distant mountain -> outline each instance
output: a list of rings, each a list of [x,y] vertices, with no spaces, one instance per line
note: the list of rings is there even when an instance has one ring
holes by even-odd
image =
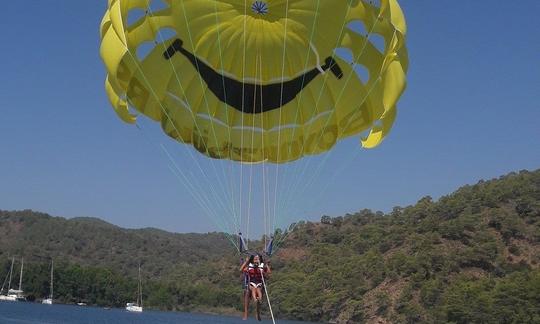
[[[352,323],[540,323],[540,171],[512,173],[496,179],[462,187],[455,192],[436,201],[429,197],[422,198],[413,206],[395,208],[388,214],[366,210],[336,218],[323,216],[320,222],[300,222],[291,226],[291,230],[279,235],[285,240],[272,260],[274,271],[268,289],[274,312],[281,318]],[[0,258],[4,274],[9,267],[8,255],[24,256],[30,261],[25,290],[38,298],[46,295],[48,287],[48,256],[64,263],[58,267],[58,298],[65,302],[84,300],[92,304],[120,306],[136,292],[135,271],[139,261],[143,263],[145,281],[143,292],[148,306],[169,309],[229,312],[240,309],[238,258],[224,234],[173,234],[155,229],[127,230],[93,218],[63,219],[29,211],[12,212],[2,211],[0,215]]]
[[[232,254],[232,247],[224,234],[220,233],[196,234],[175,234],[152,228],[134,230],[121,228],[96,218],[84,217],[67,219],[27,210],[22,211],[0,211],[0,260],[11,255],[24,256],[29,261],[41,261],[53,258],[86,266],[94,266],[117,269],[127,273],[135,274],[140,261],[143,265],[146,273],[157,279],[169,274],[178,263],[194,264],[198,262],[211,260],[226,254]]]

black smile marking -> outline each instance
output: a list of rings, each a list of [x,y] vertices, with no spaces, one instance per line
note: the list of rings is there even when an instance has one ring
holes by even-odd
[[[191,53],[182,47],[183,43],[180,39],[176,39],[162,55],[168,60],[172,58],[176,52],[179,52],[187,58],[198,71],[212,93],[223,102],[239,111],[252,114],[265,112],[280,108],[291,101],[314,79],[322,72],[317,69],[313,69],[294,79],[288,81],[265,85],[243,83],[218,73]],[[333,57],[327,57],[322,68],[324,71],[331,70],[335,77],[339,79],[343,78],[343,72]]]

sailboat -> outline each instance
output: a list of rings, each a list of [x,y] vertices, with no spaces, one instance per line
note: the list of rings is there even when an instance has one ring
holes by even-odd
[[[20,277],[19,282],[19,289],[11,289],[11,284],[14,262],[14,258],[12,258],[11,268],[10,269],[9,278],[8,289],[7,294],[0,294],[0,301],[24,301],[26,300],[23,294],[22,285],[22,280],[24,261],[21,257],[21,261]],[[3,286],[2,289],[3,291]]]
[[[54,283],[53,278],[54,265],[53,260],[51,260],[51,264],[50,281],[50,294],[48,298],[44,299],[43,298],[42,304],[52,305],[53,303],[53,285]]]
[[[138,289],[137,302],[135,303],[127,303],[126,306],[126,310],[130,312],[141,312],[143,311],[142,300],[142,294],[141,273],[141,268],[139,263],[138,276]]]
[[[0,291],[0,300],[3,301],[16,301],[16,296],[9,296],[9,293],[3,294],[4,288],[5,283],[9,276],[8,287],[8,293],[10,289],[11,291],[11,284],[13,268],[15,259],[13,257],[12,260],[10,270],[5,279],[1,290]]]

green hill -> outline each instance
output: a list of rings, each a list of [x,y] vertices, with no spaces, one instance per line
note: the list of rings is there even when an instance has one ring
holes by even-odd
[[[336,218],[323,216],[320,222],[300,222],[281,235],[285,237],[282,247],[271,260],[275,271],[270,281],[269,291],[275,313],[282,318],[320,321],[386,323],[540,323],[540,171],[523,171],[465,187],[436,201],[426,196],[412,206],[395,208],[388,214],[366,210]],[[219,233],[199,234],[173,234],[154,229],[126,230],[89,217],[68,220],[29,211],[13,212],[2,211],[0,215],[0,258],[3,262],[3,274],[9,268],[8,255],[24,256],[29,262],[24,281],[26,291],[38,298],[46,295],[48,287],[48,258],[53,257],[58,264],[55,289],[60,300],[67,302],[83,300],[93,304],[120,306],[136,292],[135,272],[139,261],[143,263],[145,300],[149,306],[164,309],[219,311],[237,309],[241,306],[238,267],[239,255],[234,255],[225,235]]]
[[[429,197],[421,198],[416,205],[403,208],[396,207],[389,215],[364,210],[356,214],[335,218],[323,217],[320,223],[301,223],[289,237],[281,253],[290,256],[287,262],[274,264],[282,269],[273,278],[273,295],[279,312],[303,318],[376,323],[418,323],[527,323],[540,322],[540,171],[530,172],[524,171],[517,174],[511,174],[492,181],[482,181],[473,186],[466,186],[436,202]]]
[[[209,260],[226,253],[230,253],[230,247],[225,235],[220,233],[198,234],[175,234],[152,228],[131,230],[124,229],[95,218],[80,218],[66,219],[26,210],[14,212],[0,211],[0,258],[5,258],[9,255],[23,256],[32,261],[46,260],[52,258],[72,262],[84,266],[93,266],[118,269],[125,273],[136,274],[138,262],[142,262],[146,273],[155,277],[162,277],[170,274],[178,263],[193,264],[202,260]]]

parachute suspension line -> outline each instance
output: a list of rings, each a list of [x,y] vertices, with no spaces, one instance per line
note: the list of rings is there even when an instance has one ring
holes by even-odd
[[[284,194],[285,198],[282,202],[282,209],[288,210],[288,205],[284,201],[288,201],[291,196],[296,196],[298,195],[291,194],[292,188],[297,187],[292,185],[302,181],[302,177],[299,175],[304,173],[298,171],[301,167],[302,163],[297,162],[294,167],[294,171],[292,172],[292,176],[288,176],[286,177],[291,185],[288,185],[284,191],[287,194]],[[307,63],[308,63],[311,52],[314,52],[316,56],[318,56],[317,49],[313,45],[313,38],[315,33],[316,19],[313,22],[310,39],[310,47],[306,54],[306,65],[303,69],[307,68]],[[338,35],[336,41],[336,47],[338,47],[346,24],[346,18],[351,8],[352,0],[349,0],[349,6],[343,18],[344,23],[342,24],[340,33]],[[323,77],[323,85],[321,91],[324,87],[328,74],[324,73],[322,77]],[[301,93],[298,103],[299,108],[303,97]],[[319,12],[320,0],[318,0],[316,12]],[[298,110],[295,119],[298,125]],[[304,146],[305,142],[302,142],[302,151],[304,150]],[[305,167],[306,165],[305,161],[302,161],[304,166]],[[293,135],[296,131],[296,128],[293,131]]]
[[[236,202],[234,194],[234,178],[232,174],[232,164],[229,160],[228,162],[230,166],[229,171],[229,179],[231,197],[231,201],[236,228],[234,229],[237,234],[240,230],[240,223],[238,219],[235,206]],[[222,51],[221,41],[220,24],[218,14],[217,2],[214,2],[215,15],[216,19],[217,32],[219,52],[221,69],[224,70],[223,58]],[[227,126],[229,143],[232,143],[231,134],[231,124],[229,119],[229,115],[230,114],[226,113]],[[224,78],[222,75],[222,86],[224,90],[225,102],[227,101],[227,95]],[[223,107],[226,112],[228,109],[227,104],[223,103]]]
[[[229,209],[219,196],[216,191],[215,187],[209,179],[207,174],[205,173],[198,160],[195,158],[190,150],[186,148],[190,155],[190,156],[195,162],[199,170],[210,185],[210,189],[221,206],[224,211],[228,210],[234,217],[235,214],[234,209]],[[216,177],[217,183],[223,193],[224,200],[227,201],[227,194],[218,174],[214,161],[212,159],[210,163]],[[185,91],[180,81],[180,78],[171,59],[169,61],[170,65],[180,88],[187,101],[187,96],[185,95]],[[188,102],[189,109],[195,126],[198,132],[202,133],[197,123],[191,104]],[[185,9],[184,11],[184,15],[188,29],[188,33],[193,46],[193,43],[189,27],[189,23],[185,14]],[[158,32],[163,48],[166,50],[165,42],[160,32]],[[217,143],[217,138],[213,123],[210,122],[214,138]],[[166,114],[169,120],[177,132],[179,133],[171,118]],[[153,16],[153,12],[149,6],[147,9],[151,17]],[[206,97],[206,93],[203,92],[207,108],[209,110],[208,103]],[[203,142],[205,148],[208,148],[207,144]],[[222,171],[225,175],[224,167],[222,165]],[[197,68],[199,71],[199,67],[197,64]],[[201,76],[200,81],[202,85]],[[223,216],[224,220],[225,216]]]
[[[263,203],[263,207],[262,214],[263,212],[264,232],[264,245],[266,245],[266,238],[268,234],[269,229],[268,228],[268,209],[266,208],[270,208],[269,203],[269,202],[266,195],[267,191],[266,174],[266,164],[265,160],[263,160],[262,167],[262,185]],[[262,140],[263,144],[262,147],[264,153],[264,132],[262,132]],[[261,113],[261,115],[261,121],[263,118]],[[263,127],[264,129],[264,125],[263,123]]]
[[[249,240],[250,222],[251,215],[252,197],[252,190],[253,174],[253,170],[254,164],[251,160],[250,166],[249,187],[248,205],[247,218],[247,237]],[[256,59],[256,70],[255,77],[256,79],[259,72],[258,66],[260,59],[261,58],[259,53],[258,52]],[[255,139],[254,136],[255,131],[251,131],[251,148],[253,148]],[[253,106],[256,106],[256,102],[255,100],[257,99],[256,92],[256,86],[253,91],[254,91],[253,98],[253,103],[252,101]],[[253,124],[252,127],[254,126]]]
[[[279,201],[280,202],[279,206],[275,206],[274,209],[278,208],[277,219],[274,215],[274,223],[273,227],[275,228],[278,223],[279,219],[283,219],[286,217],[280,216],[281,212],[283,215],[289,212],[284,208],[283,202],[290,194],[282,196],[285,198],[280,198]],[[313,40],[315,33],[315,28],[317,20],[319,10],[320,6],[320,0],[317,0],[316,13],[314,17],[310,35],[309,44],[311,44]],[[299,98],[295,115],[295,124],[298,124],[299,113],[300,109],[300,103],[303,96],[303,92],[301,92]],[[308,64],[311,53],[311,47],[307,46],[306,57],[304,67],[306,71]],[[282,72],[283,77],[285,62],[286,35],[285,33],[283,61]],[[285,176],[285,181],[291,183],[291,179],[298,173],[294,172],[290,175]],[[278,182],[276,179],[275,197],[277,203],[278,187]],[[287,185],[285,190],[279,190],[280,197],[282,197],[281,192],[290,190],[290,186]],[[292,138],[294,138],[296,131],[297,127],[294,127],[292,131]],[[290,155],[292,146],[288,146],[288,155]],[[305,75],[302,79],[302,89],[305,82]],[[289,1],[287,0],[287,15],[288,13],[288,9]],[[293,169],[289,166],[285,171]],[[300,164],[296,161],[296,165]],[[280,123],[281,121],[281,115],[280,117]],[[273,213],[276,215],[276,212]],[[283,95],[283,88],[282,93]],[[276,177],[277,180],[277,174]]]
[[[272,185],[270,176],[271,176],[270,168],[267,167],[265,171],[266,182],[267,184],[266,188],[267,200],[267,231],[266,240],[268,240],[272,237],[274,236],[273,219],[274,219],[273,214],[274,207],[272,205],[272,194],[271,185]],[[265,247],[267,246],[267,242],[265,240]]]
[[[229,162],[230,166],[229,170],[230,182],[231,199],[235,221],[237,222],[236,227],[237,227],[236,231],[238,232],[240,229],[240,224],[238,218],[238,214],[237,216],[235,205],[236,207],[234,192],[234,184],[232,172],[232,163]],[[224,70],[223,59],[223,55],[221,43],[221,35],[219,26],[220,26],[218,17],[217,12],[218,12],[217,7],[217,3],[214,3],[216,19],[216,26],[218,26],[217,31],[219,51],[220,59],[221,69]],[[229,118],[229,114],[226,112],[227,126],[229,142],[232,142],[231,137],[231,128]],[[224,77],[222,77],[222,85],[225,90],[225,85]],[[227,106],[224,102],[224,109],[227,109]],[[227,95],[226,90],[225,92],[225,99]]]
[[[330,157],[331,156],[331,152],[327,152],[329,153],[327,154],[323,157],[321,162],[317,168],[317,172],[314,173],[316,174],[320,172],[323,168]],[[300,189],[300,194],[302,194],[313,184],[315,180],[315,176],[312,176],[308,181],[304,187]],[[366,95],[362,100],[359,105],[363,105],[363,104],[374,88],[375,88],[376,82],[375,82],[373,86],[369,89]],[[341,170],[345,168],[346,161],[350,162],[351,160],[352,159],[347,159],[343,161],[342,160],[341,164],[344,164],[338,168],[335,168]],[[347,124],[345,130],[350,125],[350,121],[354,119],[352,117]],[[351,154],[352,158],[354,159],[359,154]],[[323,187],[325,191],[328,186],[328,183]],[[335,176],[339,173],[334,172],[334,176]],[[325,192],[321,192],[321,196],[323,193]]]
[[[320,173],[331,155],[332,157],[332,152],[327,152],[317,167],[316,171],[311,178],[302,189],[298,190],[301,195],[312,185],[315,179],[316,175]],[[360,101],[359,106],[361,107],[370,95],[374,89],[380,79],[380,75],[382,71],[379,71],[379,76],[373,83],[362,100]],[[342,95],[347,84],[350,80],[354,72],[353,70],[349,75],[344,86],[344,87],[338,96],[336,101],[339,101]],[[364,50],[369,39],[369,35],[360,54],[356,57],[355,61],[359,60]],[[323,131],[319,137],[318,142],[319,143],[326,128],[328,123],[326,123]],[[347,129],[354,118],[351,117],[347,123],[345,129]],[[371,29],[371,31],[374,29],[377,22],[376,18],[375,21]],[[361,111],[359,109],[355,114],[355,115]],[[346,160],[340,163],[344,164]],[[395,31],[394,34],[395,37]]]
[[[249,241],[250,225],[251,212],[252,200],[252,191],[253,171],[253,163],[250,164],[249,177],[249,187],[248,204],[247,215],[246,234],[246,236]],[[252,134],[252,144],[254,139],[253,131]]]
[[[309,166],[311,161],[307,161],[304,165],[301,172],[294,172],[299,175],[292,186],[290,186],[292,194],[288,195],[286,198],[285,207],[287,208],[291,201],[300,194],[303,194],[308,187],[304,187],[300,192],[297,187],[300,186],[300,179],[302,179]],[[364,52],[370,37],[372,35],[378,21],[378,19],[374,17],[373,23],[367,34],[365,43],[353,62],[356,62],[360,59]],[[318,166],[315,172],[312,173],[312,179],[315,179],[320,176],[321,171],[331,152],[327,152]],[[318,110],[320,100],[327,81],[328,73],[323,76],[323,85],[316,100],[315,111],[314,116]],[[338,36],[336,43],[336,48],[338,47],[347,23],[346,18],[350,10],[351,6],[349,6],[345,15],[340,33]],[[354,72],[354,69],[352,69],[338,97],[334,102],[338,103],[344,91]],[[329,124],[330,118],[328,118],[322,130],[316,143],[319,144],[325,131]],[[373,85],[362,101],[359,106],[363,105],[363,104],[373,89]],[[275,244],[277,250],[285,237],[281,237]],[[305,145],[304,141],[302,144],[302,152],[304,151]],[[351,118],[346,126],[348,127],[353,118]],[[310,130],[312,125],[308,126]]]
[[[357,159],[357,158],[360,154],[360,150],[356,150],[354,154],[350,154],[350,157],[343,162],[341,166],[335,170],[330,178],[330,181],[326,182],[322,187],[320,190],[320,192],[314,195],[315,199],[312,200],[313,204],[320,199],[330,186],[330,185],[334,183],[338,175],[343,173],[342,172],[348,167],[349,167],[352,162]]]
[[[265,135],[264,126],[264,117],[261,112],[261,127],[263,130],[261,133],[262,149],[263,153],[262,170],[262,178],[263,210],[262,209],[263,216],[263,220],[264,236],[263,234],[264,242],[264,246],[266,246],[266,239],[269,233],[268,224],[268,219],[269,215],[268,211],[269,205],[269,197],[267,200],[267,177],[266,173],[267,167],[266,168],[265,145],[265,140],[264,133]],[[262,81],[260,87],[260,104],[263,108],[263,99],[262,101],[263,96],[262,94],[263,88]],[[262,68],[262,56],[259,64],[260,68],[261,80],[263,75]],[[280,112],[281,115],[281,109]]]
[[[315,194],[311,200],[309,200],[313,203],[306,207],[311,208],[314,204],[322,199],[323,194],[325,193],[332,183],[333,184],[335,182],[337,175],[341,174],[360,154],[360,150],[356,150],[355,154],[351,154],[347,161],[343,163],[340,167],[336,169],[330,177],[330,181],[326,182],[317,194]],[[278,239],[275,244],[275,251],[279,250],[279,247],[294,230],[297,227],[298,223],[295,223],[292,227],[288,229],[287,233]],[[305,192],[305,187],[304,190]]]
[[[195,186],[194,186],[184,174],[184,182],[180,181],[186,188],[194,198],[197,197],[197,190]],[[212,215],[218,220],[217,214],[212,213],[212,209],[208,206],[209,202],[206,202],[206,205],[200,201],[204,200],[198,201],[196,200],[200,207],[205,211],[205,209],[208,216],[212,219]],[[139,70],[143,78],[147,84],[151,92],[155,94],[155,91],[152,86],[148,81],[144,73],[140,70]],[[137,128],[141,131],[141,134],[145,135],[141,126],[137,124]],[[179,181],[178,175],[171,169],[173,173]],[[171,158],[170,153],[166,152],[170,160]],[[148,142],[150,140],[145,136],[143,136]],[[167,113],[164,109],[164,112],[169,119]],[[198,189],[199,192],[203,192],[202,189]],[[176,166],[177,171],[181,169]],[[190,153],[189,149],[185,148]],[[224,229],[227,228],[221,225]],[[227,239],[231,240],[228,236]],[[202,169],[201,172],[205,172]],[[161,146],[163,150],[163,148],[165,147]],[[191,183],[191,188],[189,187]],[[201,196],[204,197],[204,195]],[[201,199],[201,197],[198,198]],[[220,200],[215,200],[218,201]],[[218,225],[219,227],[219,222]]]
[[[294,198],[298,197],[299,192],[297,187],[306,182],[302,181],[304,175],[309,168],[311,161],[310,159],[302,166],[300,173],[297,167],[294,174],[298,175],[297,176],[293,184],[289,187],[292,194],[287,195],[285,204],[286,208]],[[328,74],[324,74],[323,77],[323,84],[319,92],[316,102],[314,116],[315,116],[318,111],[319,103],[322,97],[323,91],[327,82]],[[347,23],[346,17],[349,13],[351,6],[349,6],[343,18],[343,23],[339,34],[336,40],[336,48],[338,47]],[[319,144],[322,138],[322,135],[328,126],[330,118],[328,118],[320,134],[318,140],[314,143]],[[320,173],[320,168],[317,168],[317,172],[312,172],[313,178],[319,177]],[[372,34],[373,31],[376,24],[376,19],[370,30],[367,37]],[[358,58],[362,55],[367,43],[365,43]],[[305,146],[305,141],[302,144],[302,152],[304,152]],[[311,124],[308,129],[307,134],[311,129]],[[300,166],[300,165],[299,163],[296,167]],[[346,87],[344,85],[343,89]],[[336,104],[338,101],[336,99]]]
[[[243,41],[242,76],[242,80],[243,82],[245,78],[246,60],[246,36],[247,14],[247,0],[244,0],[244,10],[243,33]],[[242,225],[245,217],[243,205],[243,197],[244,169],[243,167],[244,163],[240,162],[240,174],[239,197],[240,221],[240,225]],[[241,128],[240,161],[244,161],[243,160],[244,134],[244,115],[242,112],[241,117]],[[245,98],[245,84],[246,83],[242,82],[242,108],[246,105]],[[246,236],[249,234],[246,232]]]
[[[174,168],[170,168],[177,178],[179,173],[182,177],[191,188],[196,188],[194,184],[198,182],[191,182],[182,169],[176,162],[176,161],[171,154],[163,144],[159,145],[161,149],[167,157],[170,163]],[[216,223],[219,227],[223,229],[228,229],[230,231],[230,227],[228,223],[218,217],[214,209],[209,208],[210,203],[205,195],[198,192],[203,192],[202,190],[196,191],[193,192],[199,195],[192,195],[196,198],[206,203],[207,208],[210,212],[209,216],[210,215],[214,215]],[[229,232],[226,232],[227,235]]]
[[[334,48],[336,48],[339,46],[346,24],[346,18],[350,11],[352,2],[354,0],[349,0],[349,5],[346,11],[342,20],[343,22],[339,33],[336,40],[336,44]],[[312,115],[312,117],[317,115],[318,102],[320,101],[322,93],[325,87],[328,76],[328,73],[323,73],[322,77],[323,79],[323,85],[322,85],[316,102],[315,109]],[[310,47],[317,57],[320,56],[313,47],[312,41],[315,30],[315,20],[312,28],[312,32],[310,40]],[[294,174],[298,175],[296,180],[303,178],[299,176],[298,167],[302,164],[297,164],[295,170]],[[305,144],[303,140],[301,148],[302,155],[304,154]],[[300,107],[303,96],[301,96],[299,100],[298,107]],[[318,0],[317,7],[317,13],[319,10],[320,0]],[[310,124],[308,130],[308,134],[311,129],[312,124]],[[311,52],[308,49],[308,57]],[[307,162],[304,166],[304,171],[306,168]]]
[[[138,124],[136,124],[136,128],[140,131],[140,133],[145,141],[149,144],[157,146],[163,151],[169,160],[175,167],[168,166],[170,170],[175,176],[186,188],[190,194],[200,207],[207,215],[210,218],[214,218],[216,223],[222,230],[227,229],[223,222],[221,224],[219,219],[212,209],[209,207],[207,199],[204,195],[201,196],[200,192],[203,190],[198,190],[195,186],[184,173],[181,168],[177,166],[171,155],[162,144],[158,145],[154,143],[148,138],[144,132],[143,128]],[[232,244],[236,246],[236,244],[226,231],[226,237]]]
[[[318,201],[326,191],[330,185],[334,182],[335,178],[353,161],[357,158],[361,151],[357,150],[355,154],[350,155],[350,157],[343,162],[341,162],[342,165],[336,169],[333,174],[330,178],[330,181],[325,184],[322,188],[319,193],[315,195],[316,198],[312,200],[310,207]],[[284,241],[289,234],[293,231],[297,224],[295,224],[290,232],[289,232],[281,239],[276,243],[276,249],[278,249],[280,243]],[[330,153],[329,151],[322,161],[321,165],[327,162],[327,160]],[[310,185],[309,182],[301,191],[300,195],[302,195]],[[315,177],[313,177],[309,180],[312,182],[314,181]],[[369,91],[367,95],[368,96],[371,91]],[[346,126],[348,127],[349,122]],[[374,88],[372,86],[371,90]],[[321,167],[319,165],[319,170]],[[364,99],[362,102],[366,100]]]
[[[193,49],[193,54],[195,55],[197,54],[196,49],[190,27],[189,20],[186,13],[185,3],[186,2],[182,1],[182,9],[184,17],[191,46]],[[214,161],[212,161],[211,165],[216,175],[216,179],[219,187],[223,191],[224,197],[227,197],[226,188],[223,184],[218,174]],[[199,82],[202,89],[206,88],[205,87],[204,82],[201,75],[200,67],[197,60],[195,63],[199,78]],[[203,96],[206,108],[210,113],[210,107],[208,101],[207,95],[205,91],[203,91]],[[210,122],[212,132],[216,143],[218,142],[214,124],[213,122]],[[223,165],[221,165],[221,170],[224,177],[226,179],[225,171]],[[175,74],[179,83],[181,82],[175,70]],[[234,215],[233,211],[230,213]],[[222,158],[221,154],[219,158]]]
[[[294,169],[291,176],[286,177],[291,185],[286,185],[284,192],[286,192],[285,199],[282,200],[281,209],[288,210],[288,204],[285,204],[289,197],[295,195],[290,193],[293,187],[292,184],[296,183],[301,181],[302,177],[300,175],[299,169],[302,164],[303,163],[297,162],[293,168],[290,169]],[[306,69],[312,51],[318,56],[317,50],[313,45],[313,38],[315,34],[315,29],[317,20],[314,18],[311,30],[310,41],[309,39],[310,47],[306,52],[306,63],[303,69]],[[345,24],[344,22],[342,25],[341,31],[337,38],[336,43],[336,47],[339,46],[339,43]],[[299,113],[300,109],[297,109],[295,119],[297,125],[298,121]],[[298,101],[298,108],[300,107],[303,97],[303,92]],[[318,0],[316,9],[316,13],[318,13],[320,6],[320,0]],[[344,21],[350,9],[350,5],[343,20]],[[327,74],[323,74],[324,81],[326,81]],[[296,131],[296,127],[293,130],[293,138]],[[302,152],[304,149],[304,143],[302,143]],[[305,161],[301,161],[306,165]],[[301,81],[304,83],[305,79]],[[319,15],[315,15],[316,17]],[[290,152],[290,146],[289,149]]]
[[[289,6],[289,0],[286,1],[285,15],[283,47],[282,62],[281,80],[280,99],[280,104],[284,103],[283,102],[284,83],[285,63],[287,43],[288,20]],[[280,165],[278,162],[276,166],[275,177],[274,200],[273,210],[272,229],[272,233],[276,232],[275,231],[276,223],[276,212],[278,188],[279,176]],[[279,161],[280,154],[281,150],[279,146],[281,142],[281,136],[282,108],[279,111],[279,119],[278,126],[279,124],[278,135],[278,145],[277,160]],[[289,156],[290,154],[290,147],[289,149]],[[266,247],[266,241],[265,244]]]
[[[215,211],[209,206],[211,205],[206,196],[200,194],[204,191],[202,189],[197,187],[192,183],[184,172],[182,172],[182,169],[178,167],[171,155],[167,150],[163,144],[158,145],[165,154],[169,160],[169,162],[173,164],[176,170],[181,174],[181,178],[178,177],[178,175],[173,168],[169,167],[170,170],[181,183],[185,186],[188,191],[203,210],[210,218],[214,218],[217,225],[223,230],[225,230],[227,226],[224,226],[223,219],[221,224],[219,221],[219,217],[215,214]],[[144,138],[149,144],[153,144],[144,132],[143,128],[138,124],[136,124],[137,129],[140,131]],[[232,241],[228,235],[227,237],[228,239]]]
[[[311,27],[311,31],[309,41],[309,46],[306,47],[306,57],[305,61],[304,70],[307,69],[311,56],[313,51],[317,57],[318,54],[313,47],[313,39],[316,33],[317,19],[319,16],[320,4],[320,0],[317,0],[317,3],[315,11],[316,13]],[[283,214],[293,212],[287,206],[284,202],[290,197],[291,185],[287,185],[283,191],[287,194],[283,194],[284,198],[279,200],[281,201],[280,208]],[[292,184],[296,181],[300,181],[298,170],[299,165],[306,164],[304,160],[295,162],[294,170],[290,176],[285,177],[288,183]],[[295,123],[298,124],[298,121],[301,103],[304,95],[303,91],[299,96],[295,118]],[[293,130],[293,139],[297,130],[296,126]],[[305,76],[302,80],[302,86],[305,82]],[[291,146],[289,146],[289,154],[291,149]],[[327,77],[324,73],[322,77]],[[293,167],[291,166],[290,170],[293,170]]]
[[[326,163],[331,155],[332,152],[327,152],[320,163],[316,171],[308,183],[304,188],[300,190],[300,194],[302,194],[306,191],[307,187],[311,185],[313,181],[317,174],[319,174],[322,168]],[[373,33],[379,19],[375,18],[372,20],[374,21],[366,37],[366,40],[360,52],[355,58],[353,62],[356,62],[360,59],[364,52],[370,37]],[[359,104],[359,107],[361,107],[374,89],[381,77],[380,75],[382,71],[379,71],[378,78],[374,80],[372,86],[368,90],[366,94]],[[343,87],[336,100],[337,103],[343,94],[347,85],[351,78],[354,72],[352,69],[347,78]],[[319,137],[317,143],[320,143],[323,134],[328,125],[328,120]],[[348,122],[344,129],[347,129],[354,118],[351,117]],[[276,243],[276,248],[279,248],[279,244],[282,242],[285,236]],[[343,165],[347,162],[342,161],[342,167],[336,169],[343,170],[346,165]],[[353,158],[348,160],[348,163],[352,162],[357,155],[357,154],[352,157]],[[323,187],[323,190],[326,190],[329,185],[328,183],[327,185]],[[318,97],[320,98],[322,94],[322,90]],[[360,109],[355,113],[361,113]],[[317,201],[312,200],[314,204]],[[394,38],[396,34],[394,30]],[[320,195],[321,195],[325,192],[321,192]],[[383,68],[384,64],[380,67]],[[317,100],[317,106],[319,101]]]
[[[266,164],[265,160],[263,160],[262,167],[262,184],[263,204],[263,208],[262,212],[263,216],[264,240],[266,246],[266,238],[268,234],[268,212],[267,208],[269,208],[269,202],[267,198],[267,190],[266,185],[267,187],[266,178]],[[264,130],[262,133],[262,149],[264,153]],[[263,130],[264,128],[263,115],[261,113],[261,123]],[[261,86],[261,90],[262,92],[262,88]]]
[[[214,213],[214,219],[217,225],[224,233],[227,238],[238,251],[240,251],[240,247],[237,244],[230,233],[230,226],[227,230],[229,224],[226,222],[220,222],[220,220],[211,209],[207,207],[208,211],[208,215],[210,216]],[[185,181],[191,184],[180,168],[178,166],[170,154],[164,146],[161,146],[164,151],[169,158],[171,162],[174,166],[174,171],[172,168],[171,171],[175,174],[178,178],[178,176],[175,170],[180,174],[181,174]],[[197,197],[204,202],[204,198],[198,197],[194,194],[191,195],[197,200]],[[205,205],[199,202],[197,202],[203,207]]]
[[[266,293],[265,293],[267,300],[273,324],[275,324],[275,320],[271,304],[269,296],[269,291],[264,278],[263,270],[259,268],[260,273],[261,271],[261,276],[264,288]]]
[[[356,150],[354,154],[350,155],[351,156],[346,163],[345,161],[342,166],[335,170],[333,174],[330,177],[330,181],[326,182],[323,186],[319,193],[313,196],[314,198],[310,200],[313,203],[306,207],[311,208],[314,204],[322,199],[323,194],[324,194],[330,185],[334,183],[336,179],[337,175],[341,174],[346,167],[348,167],[360,154],[360,150]],[[297,227],[298,223],[295,223],[292,227],[288,229],[287,233],[278,240],[275,244],[275,250],[277,251],[279,248],[281,243],[285,241],[286,239],[294,230]]]
[[[272,216],[271,203],[270,194],[271,196],[270,181],[268,173],[269,171],[269,163],[265,162],[267,161],[266,156],[262,162],[262,167],[263,207],[262,214],[263,212],[264,233],[263,237],[264,243],[264,250],[266,250],[267,242],[268,239],[273,232],[271,232],[271,222]],[[262,97],[263,86],[261,82],[260,89],[260,104],[263,108],[263,95]],[[262,149],[265,153],[265,133],[263,130],[262,135]],[[262,56],[259,63],[261,77],[263,74],[262,66],[263,68]],[[261,127],[264,131],[264,117],[261,113]],[[281,122],[281,109],[280,111],[280,124]],[[279,159],[279,149],[278,151],[278,161]],[[280,143],[280,140],[277,141]],[[279,164],[276,165],[279,167]],[[283,75],[282,78],[283,81]],[[276,170],[277,173],[277,167]]]
[[[227,223],[220,220],[218,216],[215,213],[210,207],[206,207],[205,208],[204,203],[200,202],[197,201],[196,197],[197,196],[192,194],[193,197],[201,207],[203,210],[208,209],[205,211],[207,215],[211,220],[213,218],[214,222],[219,229],[237,250],[241,249],[240,248],[235,241],[234,237],[230,234],[230,226],[228,229]],[[174,168],[170,167],[170,171],[180,180],[179,176],[178,176],[177,172],[179,169],[176,165]]]
[[[233,174],[233,165],[234,164],[229,161],[229,170],[230,180],[229,178],[230,185],[231,195],[233,210],[235,226],[235,233],[237,233],[241,231],[241,227],[240,218],[239,214],[236,209],[235,188],[235,182]]]
[[[266,163],[265,151],[264,142],[265,141],[264,134],[265,133],[264,128],[264,117],[262,113],[260,114],[261,120],[261,127],[263,131],[261,133],[261,145],[263,153],[262,170],[262,176],[261,183],[262,181],[263,209],[262,208],[263,228],[264,233],[263,237],[266,241],[267,229],[267,211],[266,188],[266,179],[265,175]],[[260,90],[260,101],[261,107],[264,107],[262,97],[263,97],[262,93],[263,89],[261,81]],[[259,63],[260,67],[261,79],[262,81],[262,56]]]
[[[136,56],[133,54],[128,46],[125,46],[126,51],[129,55],[135,64],[137,70],[141,75],[145,83],[148,87],[153,97],[155,98],[159,105],[161,110],[166,117],[171,123],[174,129],[178,133],[180,133],[163,105],[159,99],[154,89],[146,76],[143,71]],[[194,160],[205,177],[207,177],[200,167],[200,165],[197,160],[194,159],[192,155],[191,155]],[[220,202],[221,198],[216,195],[217,201]],[[214,188],[210,182],[210,189]],[[188,148],[184,148],[189,152],[191,153]],[[123,30],[123,31],[125,35],[125,31]],[[120,11],[120,6],[119,9]]]
[[[145,75],[140,68],[140,67],[137,63],[137,68],[141,74],[145,82],[148,86],[148,87],[154,96],[157,98],[157,96],[155,93],[155,91],[150,83],[147,79]],[[160,106],[162,106],[162,110],[166,117],[170,120],[171,120],[167,112],[161,104],[160,102]],[[128,48],[128,52],[134,61],[137,62],[130,51]],[[178,133],[178,131],[175,125],[173,123],[173,126]],[[220,202],[220,199],[216,199],[216,201]],[[189,149],[185,149],[189,152],[190,152]],[[204,175],[204,170],[203,172],[201,168],[201,173],[202,171]],[[140,127],[139,125],[139,129],[141,129]],[[211,188],[212,190],[212,185]]]

